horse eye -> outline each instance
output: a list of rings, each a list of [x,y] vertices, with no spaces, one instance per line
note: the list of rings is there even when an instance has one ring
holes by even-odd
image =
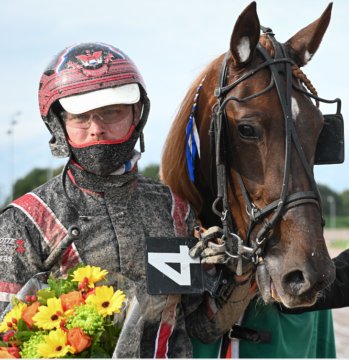
[[[240,124],[242,125],[238,125],[238,129],[240,137],[248,139],[257,139],[258,137],[256,132],[253,126],[244,124]]]

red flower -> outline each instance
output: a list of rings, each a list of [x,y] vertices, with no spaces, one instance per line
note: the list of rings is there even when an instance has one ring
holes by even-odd
[[[88,296],[96,294],[95,293],[95,288],[91,288],[93,289],[89,289],[88,291],[83,294],[84,299],[86,300],[88,297]]]
[[[9,342],[11,338],[15,335],[16,332],[13,330],[11,330],[7,332],[3,335],[3,341],[8,342]]]
[[[14,346],[12,347],[0,347],[0,359],[5,358],[20,358],[19,349],[18,347]]]
[[[82,328],[73,328],[68,331],[67,336],[68,343],[75,349],[75,353],[79,353],[88,348],[91,346],[92,341],[91,337],[85,334],[84,333],[81,329]]]

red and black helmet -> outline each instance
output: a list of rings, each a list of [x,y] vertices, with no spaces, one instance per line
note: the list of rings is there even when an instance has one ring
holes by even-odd
[[[53,137],[50,142],[51,151],[54,156],[63,157],[68,156],[70,152],[64,129],[59,118],[59,113],[55,111],[55,107],[60,99],[104,89],[117,87],[129,84],[138,84],[141,94],[141,100],[143,104],[142,118],[140,122],[140,126],[144,126],[148,116],[150,104],[146,92],[144,81],[138,69],[129,57],[120,50],[110,45],[102,43],[82,43],[80,44],[68,47],[56,55],[44,72],[40,80],[39,93],[39,102],[40,112]]]

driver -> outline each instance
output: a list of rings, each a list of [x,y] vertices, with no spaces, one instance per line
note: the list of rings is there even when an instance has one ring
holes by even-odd
[[[52,136],[49,143],[53,156],[69,158],[62,173],[45,184],[13,201],[0,216],[0,242],[5,256],[0,256],[0,311],[4,310],[12,295],[17,293],[32,276],[43,271],[50,271],[62,274],[80,262],[107,269],[109,284],[125,291],[131,303],[115,353],[116,357],[166,357],[187,358],[192,356],[192,348],[189,336],[201,338],[205,341],[212,341],[227,331],[247,305],[249,299],[250,277],[239,283],[229,285],[229,297],[223,301],[218,298],[214,299],[207,294],[188,297],[177,295],[151,296],[147,294],[144,252],[145,237],[168,237],[193,235],[194,216],[188,204],[173,193],[165,186],[145,178],[137,173],[137,162],[142,155],[134,148],[138,139],[143,149],[143,129],[147,121],[150,104],[143,79],[135,65],[126,54],[110,45],[99,43],[83,43],[65,49],[55,57],[41,77],[39,92],[39,105],[42,118]],[[74,234],[74,242],[65,249],[65,240]]]

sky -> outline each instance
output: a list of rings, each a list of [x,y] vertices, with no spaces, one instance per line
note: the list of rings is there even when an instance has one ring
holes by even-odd
[[[173,118],[190,84],[205,67],[218,55],[228,50],[231,33],[237,18],[250,1],[238,0],[104,0],[99,2],[88,0],[62,0],[58,1],[36,0],[5,0],[0,2],[1,63],[0,110],[0,152],[1,156],[0,203],[9,195],[12,182],[24,176],[35,167],[39,168],[56,167],[64,164],[66,160],[52,158],[48,145],[49,133],[42,121],[39,112],[37,94],[39,80],[44,69],[54,56],[67,46],[82,42],[105,42],[120,48],[132,58],[144,77],[151,102],[151,111],[145,130],[145,140],[146,150],[139,164],[141,168],[153,163],[159,163],[164,142]],[[342,112],[345,120],[346,142],[349,143],[349,101],[347,97],[349,90],[349,41],[347,19],[349,12],[349,2],[345,0],[334,0],[331,22],[319,49],[309,64],[303,69],[318,91],[319,96],[330,99],[338,97],[342,98]],[[299,30],[318,18],[328,5],[329,1],[319,0],[296,0],[288,1],[262,0],[257,2],[257,11],[261,24],[272,28],[279,42],[285,42]],[[321,165],[314,168],[317,182],[328,186],[338,193],[349,188],[349,168],[347,160],[343,165]],[[335,112],[335,107],[329,109],[325,106],[320,109],[325,113]]]

